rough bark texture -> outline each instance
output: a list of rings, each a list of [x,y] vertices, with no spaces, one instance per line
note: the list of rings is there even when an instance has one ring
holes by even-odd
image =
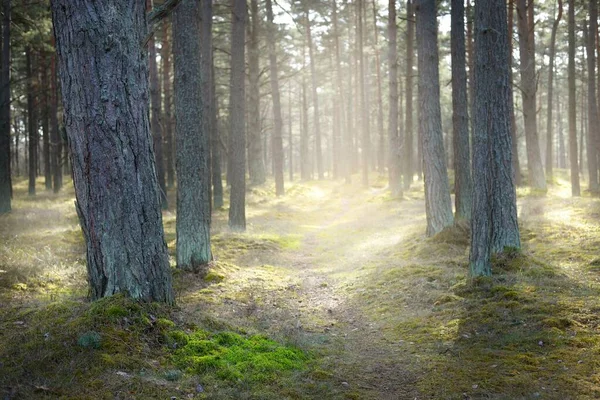
[[[522,177],[518,151],[517,128],[514,106],[514,94],[511,89],[511,95],[509,101],[509,109],[511,121],[512,158],[513,167],[513,171],[515,175],[515,182],[518,186],[522,184]],[[508,11],[509,58],[509,78],[512,85],[513,81],[513,73],[512,69],[513,59],[513,42],[514,10],[514,0],[509,0]]]
[[[412,0],[407,0],[406,6],[407,8],[406,22],[407,20],[406,55],[406,69],[405,73],[406,85],[405,129],[404,144],[404,189],[408,190],[413,180],[414,175],[413,160],[413,138],[414,134],[413,111],[413,89],[414,85],[413,80],[414,50],[414,37],[415,31],[414,12]]]
[[[596,35],[598,11],[597,10],[597,0],[589,0],[589,28],[586,36],[584,30],[584,37],[587,36],[586,44],[587,62],[587,69],[588,73],[587,80],[588,92],[587,90],[588,109],[587,152],[589,180],[589,190],[594,194],[598,193],[600,189],[598,175],[598,115],[596,85]]]
[[[284,194],[284,158],[282,138],[283,122],[281,112],[281,107],[278,72],[277,58],[275,42],[276,31],[273,14],[271,0],[266,0],[266,5],[268,25],[267,45],[269,54],[270,72],[271,95],[273,103],[274,125],[272,140],[272,150],[273,162],[276,190],[276,195],[280,196]]]
[[[260,18],[258,10],[258,0],[250,0],[250,12],[251,22],[250,37],[248,41],[248,90],[249,94],[248,111],[247,115],[248,119],[248,164],[250,183],[253,185],[259,185],[264,183],[266,179],[266,175],[265,166],[263,158],[263,142],[261,124],[260,101],[260,78],[259,55],[259,40]],[[271,37],[267,37],[269,42],[275,39]]]
[[[161,114],[162,99],[156,58],[157,54],[155,43],[154,35],[151,35],[147,44],[149,56],[150,89],[151,105],[151,126],[155,158],[155,162],[160,191],[161,205],[163,209],[167,209],[168,205],[163,154],[163,140]],[[152,0],[146,0],[148,11],[152,10]]]
[[[537,83],[535,67],[535,48],[532,35],[534,27],[530,24],[533,11],[533,0],[517,0],[517,5],[520,59],[521,89],[524,115],[529,185],[535,189],[546,190],[546,181],[541,159],[538,136],[537,125],[537,112],[536,89]]]
[[[165,147],[164,151],[166,167],[167,183],[168,187],[172,188],[175,182],[174,159],[174,139],[172,119],[172,94],[171,67],[171,35],[169,35],[169,28],[170,24],[167,20],[163,20],[163,41],[161,50],[162,70],[163,79],[162,79],[164,102],[163,113],[163,132],[165,140]]]
[[[195,270],[202,267],[211,261],[210,232],[211,213],[210,204],[209,133],[203,120],[204,113],[203,80],[206,76],[205,66],[201,62],[200,33],[200,3],[195,0],[183,0],[173,13],[174,94],[174,100],[176,124],[176,165],[177,187],[177,217],[176,222],[177,244],[177,266],[182,269]]]
[[[77,210],[87,246],[87,265],[92,298],[96,299],[121,292],[138,299],[174,303],[166,242],[164,238],[157,180],[149,121],[148,60],[141,46],[146,30],[145,3],[140,1],[128,3],[108,1],[96,1],[93,8],[85,0],[52,0],[52,9],[61,79],[66,128],[71,152]]]
[[[245,155],[246,147],[245,122],[245,27],[247,19],[247,6],[245,0],[233,0],[232,27],[231,50],[230,113],[229,156],[231,186],[229,216],[229,227],[234,230],[242,231],[246,229],[245,208],[245,171],[246,159]]]
[[[11,211],[11,201],[12,193],[11,170],[10,141],[10,98],[11,94],[10,85],[10,56],[11,58],[10,46],[11,0],[2,0],[3,17],[2,30],[2,72],[0,78],[0,184],[0,215]]]
[[[425,192],[427,223],[426,235],[431,236],[453,224],[453,219],[450,192],[445,159],[441,122],[438,49],[436,11],[435,0],[421,0],[416,5],[417,24],[416,22],[417,34],[419,80],[419,122],[422,133],[421,137],[423,152],[423,163],[425,182]]]
[[[453,128],[453,146],[455,181],[455,218],[469,220],[471,215],[472,197],[471,164],[469,138],[469,127],[467,91],[467,83],[464,25],[464,0],[453,0],[451,6],[451,42],[452,72],[452,100],[453,112],[452,116]]]
[[[570,169],[572,196],[580,196],[580,188],[577,139],[576,114],[576,100],[575,67],[575,53],[576,49],[575,36],[575,0],[569,0],[568,21],[568,108],[569,142],[569,153]]]
[[[28,193],[30,197],[36,195],[36,182],[38,162],[38,141],[39,137],[38,132],[37,108],[34,89],[36,86],[34,82],[35,76],[32,51],[28,46],[26,50],[27,92],[27,116],[28,120],[27,124],[28,128],[28,153],[29,157],[28,162],[28,176],[29,180],[28,185]]]
[[[398,73],[397,50],[397,35],[396,0],[389,0],[388,37],[389,81],[389,120],[388,127],[389,149],[389,161],[388,165],[390,190],[393,197],[402,197],[401,162],[401,150],[398,126],[398,105],[399,101],[398,90]]]
[[[473,165],[475,188],[472,214],[471,231],[470,272],[472,276],[491,275],[490,255],[502,251],[507,247],[520,248],[520,241],[517,220],[516,195],[512,170],[509,99],[511,90],[509,77],[507,23],[505,2],[497,0],[478,0],[475,5],[475,76],[474,101],[476,105],[474,119],[474,146]]]
[[[546,124],[547,135],[546,158],[546,174],[549,179],[552,179],[553,175],[553,153],[554,147],[553,126],[554,122],[553,117],[553,87],[554,69],[555,47],[557,30],[562,17],[563,8],[562,5],[562,0],[558,0],[558,13],[554,21],[551,35],[549,53],[548,87],[547,102],[547,117]]]
[[[311,25],[309,15],[308,2],[304,0],[305,13],[306,17],[306,33],[308,49],[309,49],[312,92],[314,115],[315,148],[317,172],[318,174],[318,179],[324,179],[324,173],[322,152],[321,137],[320,117],[318,93],[318,86],[316,72],[316,62],[314,52],[314,45],[312,39]]]

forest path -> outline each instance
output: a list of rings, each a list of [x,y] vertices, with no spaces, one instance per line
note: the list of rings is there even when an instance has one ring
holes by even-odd
[[[293,185],[286,197],[270,202],[253,203],[252,194],[249,200],[247,237],[276,237],[284,243],[293,239],[293,244],[281,246],[275,250],[262,248],[252,249],[236,257],[234,263],[240,268],[225,274],[227,278],[212,291],[212,306],[214,313],[227,321],[239,321],[242,326],[253,326],[303,346],[317,349],[323,356],[323,368],[333,372],[340,389],[340,397],[356,395],[360,398],[387,399],[415,399],[414,383],[416,379],[404,349],[386,339],[378,323],[363,310],[368,301],[361,298],[371,292],[370,282],[391,264],[396,265],[403,260],[391,260],[395,249],[401,248],[405,236],[425,231],[425,218],[422,192],[412,192],[401,201],[391,200],[385,187],[364,189],[357,184],[349,185],[329,181]],[[214,232],[221,238],[214,243],[217,260],[220,254],[219,243],[226,244],[233,236],[224,228],[225,220],[217,221]],[[215,291],[218,298],[225,298],[221,306],[214,298]],[[397,313],[407,313],[407,309],[398,309]]]

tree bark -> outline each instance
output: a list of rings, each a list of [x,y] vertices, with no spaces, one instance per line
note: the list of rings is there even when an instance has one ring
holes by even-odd
[[[522,185],[522,176],[519,158],[518,148],[517,127],[514,106],[514,92],[511,90],[509,109],[511,121],[511,131],[513,170],[515,177],[515,182],[517,186]],[[508,11],[509,56],[509,78],[512,86],[513,80],[513,72],[512,68],[513,62],[513,42],[514,10],[514,0],[509,0]]]
[[[252,185],[260,185],[264,183],[266,178],[265,164],[263,158],[263,142],[261,124],[260,101],[260,78],[259,55],[259,41],[260,19],[258,9],[258,0],[250,0],[250,10],[251,24],[249,32],[250,36],[248,42],[248,80],[249,84],[248,89],[249,94],[248,111],[248,165],[250,181]],[[267,37],[268,42],[276,39]]]
[[[92,298],[96,299],[122,292],[134,298],[149,301],[174,302],[166,243],[165,243],[149,121],[148,61],[146,52],[141,47],[147,28],[144,2],[121,3],[107,0],[95,2],[93,9],[85,0],[52,0],[52,10],[61,79],[66,128],[72,161],[77,210],[87,246],[87,265]]]
[[[58,87],[58,78],[56,68],[56,55],[54,52],[51,56],[50,67],[50,129],[51,151],[51,167],[53,174],[53,192],[58,193],[62,187],[62,168],[61,163],[62,139],[60,135],[58,119],[58,98],[59,94]],[[54,37],[53,39],[53,47],[55,47]]]
[[[378,164],[378,170],[381,176],[385,173],[385,140],[383,118],[384,120],[383,111],[383,105],[382,84],[380,60],[380,54],[378,42],[377,11],[376,0],[372,0],[373,14],[374,49],[376,66],[377,92],[377,127],[379,135],[379,140],[377,158]],[[397,110],[396,106],[395,110]]]
[[[273,14],[271,0],[266,0],[266,5],[268,25],[267,45],[269,54],[271,91],[271,95],[273,103],[274,125],[272,140],[272,152],[274,164],[274,169],[276,192],[276,196],[284,195],[284,158],[282,136],[283,126],[283,122],[281,114],[281,106],[279,84],[278,70],[276,48],[275,44],[276,30]]]
[[[455,220],[469,220],[471,216],[472,196],[471,165],[469,137],[469,120],[467,111],[469,107],[467,96],[467,89],[466,56],[464,28],[464,0],[453,0],[451,6],[451,42],[452,74],[452,100],[453,112],[452,116],[453,128],[453,143],[455,186]]]
[[[211,106],[211,120],[212,120],[210,136],[211,144],[211,169],[213,188],[212,192],[213,198],[213,208],[222,208],[224,204],[223,195],[223,189],[221,163],[221,148],[222,148],[218,123],[218,111],[217,107],[218,105],[216,91],[216,86],[214,60],[212,64]]]
[[[364,34],[363,23],[364,1],[360,0],[356,4],[358,11],[358,60],[360,68],[359,73],[360,103],[361,128],[362,134],[361,146],[362,164],[362,183],[366,188],[369,184],[369,177],[371,149],[370,140],[370,131],[369,112],[367,99],[366,86],[365,64],[364,53]]]
[[[210,198],[209,133],[206,129],[205,112],[204,81],[207,77],[206,64],[202,61],[200,39],[200,3],[195,0],[183,0],[173,13],[174,94],[174,100],[176,123],[176,141],[177,211],[176,227],[177,239],[177,267],[188,270],[197,270],[204,267],[211,261],[210,234],[211,211]]]
[[[163,80],[162,78],[164,100],[163,115],[162,121],[163,121],[165,144],[165,156],[167,180],[167,187],[172,188],[175,182],[174,159],[174,146],[172,116],[172,92],[171,69],[171,59],[172,55],[171,44],[172,37],[169,33],[169,21],[165,19],[163,22],[163,41],[161,50],[162,70]]]
[[[314,52],[314,47],[310,23],[308,4],[308,0],[303,0],[305,10],[307,43],[309,51],[312,89],[312,93],[314,113],[315,150],[318,178],[320,180],[324,179],[324,173],[322,152],[321,137],[320,117],[318,93],[318,86],[316,72],[316,62]]]
[[[41,84],[40,89],[40,95],[41,99],[40,102],[42,134],[42,146],[44,169],[44,182],[46,190],[52,190],[52,175],[50,157],[49,106],[48,95],[50,90],[48,82],[48,73],[47,69],[46,56],[42,52],[40,60],[41,61],[40,76],[40,80]]]
[[[413,80],[414,50],[415,18],[412,0],[407,0],[406,7],[407,7],[406,24],[407,35],[406,40],[406,70],[405,74],[406,84],[405,130],[404,143],[404,189],[408,190],[412,183],[414,175],[413,158],[413,138],[414,134],[413,111],[413,91],[414,85]]]
[[[423,151],[423,165],[425,181],[425,195],[427,222],[427,235],[432,236],[449,226],[453,225],[453,219],[450,192],[446,166],[441,123],[438,46],[437,33],[436,8],[435,0],[421,0],[416,6],[417,24],[416,22],[417,35],[419,82],[419,122],[422,134],[421,138]]]
[[[230,174],[231,182],[229,217],[229,227],[233,230],[242,231],[246,230],[245,205],[245,167],[246,163],[245,106],[245,27],[247,19],[247,6],[245,0],[233,0],[231,48],[230,116],[229,153],[231,170]]]
[[[517,0],[518,27],[519,35],[521,86],[526,139],[528,172],[529,183],[533,188],[541,190],[546,190],[546,183],[544,171],[541,160],[537,127],[537,110],[536,89],[537,83],[535,67],[535,46],[533,40],[533,31],[534,27],[531,23],[533,16],[533,0]]]
[[[587,77],[588,93],[588,130],[587,134],[588,142],[587,150],[589,181],[589,189],[591,193],[596,194],[600,191],[598,176],[598,110],[596,90],[596,34],[598,13],[596,0],[589,0],[589,26],[586,36],[584,30],[584,37],[587,36],[586,45],[588,77]]]
[[[557,30],[562,17],[563,8],[562,5],[562,0],[558,0],[558,13],[553,24],[550,42],[549,55],[548,87],[547,110],[547,129],[546,164],[546,174],[549,179],[552,179],[553,175],[553,152],[554,148],[553,143],[554,139],[553,134],[553,126],[554,122],[553,117],[553,87],[554,69],[555,47]]]
[[[512,169],[511,123],[510,118],[509,100],[511,88],[510,83],[506,9],[504,1],[492,0],[478,0],[475,4],[475,77],[474,100],[476,104],[474,118],[474,153],[473,165],[475,188],[474,192],[471,227],[470,276],[491,275],[491,254],[504,251],[507,247],[520,248],[520,242],[517,219],[516,194]]]
[[[11,175],[10,134],[11,126],[10,99],[11,95],[10,74],[11,56],[10,45],[11,23],[11,0],[2,0],[3,17],[2,28],[2,70],[0,78],[0,150],[0,215],[11,211],[12,185]],[[18,159],[18,153],[16,157]]]
[[[306,69],[306,44],[303,37],[303,52],[302,83],[302,116],[303,114],[302,123],[301,137],[300,152],[301,174],[301,180],[310,180],[310,174],[309,144],[308,132],[309,128],[308,119],[308,103],[307,94]]]
[[[28,175],[29,179],[28,184],[28,192],[29,196],[36,196],[36,182],[38,162],[38,143],[39,137],[38,130],[37,107],[35,94],[36,86],[34,82],[35,76],[35,70],[32,52],[31,48],[27,46],[26,50],[27,96],[28,134],[28,151],[29,155],[28,166]]]
[[[399,101],[398,90],[397,31],[396,0],[389,0],[388,8],[389,12],[388,23],[388,48],[389,70],[389,121],[388,126],[389,148],[389,160],[388,165],[390,190],[393,197],[398,198],[402,196],[402,181],[401,172],[402,168],[401,149],[398,127],[398,105]]]
[[[580,188],[577,139],[576,114],[576,96],[575,73],[575,53],[576,49],[575,36],[575,0],[569,0],[568,21],[568,103],[569,147],[569,154],[571,182],[572,196],[580,196]]]
[[[167,191],[166,185],[163,152],[163,140],[161,114],[162,99],[156,58],[157,54],[155,43],[154,35],[151,35],[147,43],[149,56],[150,91],[151,109],[151,127],[152,133],[156,167],[159,185],[161,202],[161,206],[164,210],[168,208]],[[153,7],[153,0],[146,0],[147,6],[147,11],[151,11]]]

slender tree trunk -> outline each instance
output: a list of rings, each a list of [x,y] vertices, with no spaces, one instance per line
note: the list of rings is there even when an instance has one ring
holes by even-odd
[[[414,85],[413,81],[414,49],[415,19],[412,0],[407,0],[406,7],[407,7],[406,24],[407,37],[406,40],[406,70],[405,74],[406,84],[406,93],[405,91],[406,102],[405,113],[406,111],[405,122],[404,153],[404,189],[408,190],[413,180],[414,175],[413,158],[413,134],[414,130],[413,115],[413,91]]]
[[[506,9],[504,2],[493,0],[478,0],[475,4],[475,88],[474,143],[474,152],[473,167],[475,185],[471,227],[470,276],[491,275],[491,254],[504,251],[506,247],[520,248],[520,242],[517,219],[516,196],[512,166],[511,126],[509,104],[511,86],[508,68],[509,62]]]
[[[41,89],[40,97],[41,97],[40,105],[41,113],[42,136],[43,142],[43,155],[45,186],[45,190],[52,190],[52,175],[50,157],[49,106],[48,95],[50,90],[48,82],[48,73],[47,69],[46,56],[42,53],[40,61],[41,61],[40,75]]]
[[[288,147],[289,169],[289,179],[291,183],[294,178],[294,173],[293,152],[293,132],[292,127],[293,129],[292,118],[292,88],[291,83],[289,83],[288,98]]]
[[[162,98],[160,84],[158,76],[157,57],[154,35],[152,35],[148,41],[149,68],[150,80],[151,121],[151,127],[152,133],[156,167],[159,185],[161,201],[161,205],[163,209],[168,209],[167,191],[165,177],[165,172],[163,154],[163,140],[161,114]],[[147,8],[148,11],[152,10],[153,4],[153,0],[146,0]]]
[[[54,52],[51,56],[50,67],[50,129],[51,151],[51,167],[53,174],[53,189],[54,193],[58,193],[62,186],[62,175],[61,158],[62,140],[60,136],[58,117],[58,86],[56,66],[56,56]],[[54,38],[53,39],[53,47],[55,47]]]
[[[576,96],[575,73],[575,52],[576,48],[575,37],[575,0],[569,0],[568,21],[568,99],[569,153],[571,177],[572,196],[580,196],[580,187],[578,157],[577,133],[576,122]]]
[[[301,143],[300,147],[301,177],[302,180],[310,180],[310,169],[309,148],[308,141],[309,143],[308,132],[309,128],[308,121],[308,103],[307,94],[306,71],[306,48],[305,41],[303,38],[303,57],[302,80],[302,113],[303,117],[302,120]]]
[[[560,95],[557,95],[556,103],[557,107],[557,114],[558,136],[558,154],[557,159],[559,168],[563,169],[567,168],[567,151],[566,151],[564,134],[563,125],[563,120]]]
[[[167,180],[167,184],[168,188],[172,188],[175,182],[174,159],[174,146],[172,118],[172,100],[171,61],[171,42],[172,38],[169,32],[170,21],[166,19],[162,21],[163,27],[163,41],[161,50],[162,70],[163,79],[162,79],[164,99],[164,105],[163,109],[164,113],[162,120],[163,121],[165,144],[165,156]]]
[[[216,85],[214,61],[212,62],[212,71],[211,75],[212,79],[211,92],[211,111],[212,128],[210,133],[211,147],[211,169],[213,188],[212,192],[213,198],[213,207],[218,208],[222,208],[224,203],[223,196],[222,171],[221,166],[221,153],[222,148],[218,123],[218,111],[217,107],[218,105],[216,91]]]
[[[377,92],[377,127],[379,135],[379,140],[377,157],[379,174],[382,175],[385,173],[385,144],[384,127],[382,84],[380,60],[380,54],[378,42],[377,11],[376,1],[372,0],[373,14],[374,49],[376,66]]]
[[[245,0],[233,0],[231,48],[230,116],[229,152],[231,171],[231,184],[229,218],[229,227],[233,230],[242,231],[246,230],[245,205],[245,171],[246,159],[245,155],[246,147],[245,119],[245,28],[247,17],[247,6]]]
[[[370,136],[369,107],[368,108],[365,68],[363,36],[364,38],[363,26],[364,0],[359,0],[356,4],[358,8],[358,61],[360,66],[359,73],[360,101],[360,109],[362,138],[361,149],[363,167],[362,174],[362,180],[363,186],[368,186],[369,182],[370,157],[371,153]]]
[[[533,26],[530,21],[533,17],[533,0],[517,0],[518,28],[519,36],[521,84],[523,103],[523,112],[525,124],[528,172],[529,183],[534,189],[546,190],[546,182],[542,165],[539,144],[537,126],[537,112],[536,89],[537,83],[535,67],[535,46],[533,40]]]
[[[452,68],[453,144],[455,180],[455,220],[469,220],[471,216],[472,195],[471,164],[469,138],[469,120],[467,111],[469,107],[467,96],[467,80],[465,52],[464,17],[464,0],[453,0],[451,6],[451,46]]]
[[[28,173],[29,179],[28,192],[29,196],[36,196],[36,183],[38,160],[38,131],[37,108],[34,90],[36,90],[36,86],[34,82],[35,77],[33,57],[31,47],[26,48],[27,92],[27,105],[28,125],[29,147],[28,145],[29,161],[29,166]]]
[[[195,0],[182,0],[173,13],[174,97],[176,128],[177,216],[176,220],[177,248],[177,267],[188,270],[197,270],[204,267],[211,261],[210,232],[211,215],[210,194],[210,167],[209,163],[210,153],[209,140],[210,134],[207,130],[205,107],[206,96],[203,96],[204,82],[207,77],[207,63],[202,60],[199,32],[201,32],[200,19],[200,3]]]
[[[93,8],[84,0],[52,0],[53,23],[59,61],[66,129],[70,144],[77,210],[87,246],[88,279],[91,287],[91,297],[95,299],[121,292],[131,297],[148,301],[174,302],[168,256],[163,230],[158,184],[155,170],[149,119],[148,59],[146,51],[141,47],[147,28],[144,2],[130,2],[96,1]]]
[[[347,182],[350,171],[348,163],[349,153],[346,145],[348,132],[347,127],[344,127],[344,108],[345,104],[343,86],[343,80],[341,70],[341,66],[340,45],[339,40],[340,34],[338,20],[337,0],[332,0],[333,35],[335,58],[334,63],[335,72],[336,76],[334,89],[336,96],[334,100],[334,112],[337,116],[337,122],[334,131],[334,164],[336,179],[340,174]],[[343,158],[341,148],[343,148],[345,156]],[[342,136],[342,132],[347,131]]]
[[[11,0],[2,0],[3,17],[2,28],[2,73],[0,79],[0,151],[0,215],[11,211],[12,186],[11,175],[10,136],[11,125],[10,100],[11,96],[10,73],[11,58],[10,43],[11,19]],[[18,166],[18,146],[16,158]]]
[[[321,139],[320,115],[319,111],[318,86],[316,72],[316,62],[314,52],[314,46],[312,38],[312,34],[309,16],[308,2],[304,0],[306,27],[306,35],[309,52],[312,87],[312,93],[314,113],[315,150],[316,154],[316,159],[318,178],[319,180],[324,179],[324,174]]]
[[[453,225],[453,219],[450,192],[446,166],[442,132],[441,119],[439,76],[439,70],[436,11],[435,0],[423,0],[416,6],[417,24],[417,35],[419,82],[419,94],[420,106],[419,121],[422,133],[423,163],[425,182],[425,195],[427,222],[427,235],[432,236],[449,226]]]
[[[553,87],[554,69],[555,47],[557,30],[562,17],[563,8],[562,5],[562,0],[558,0],[558,13],[553,24],[550,43],[549,56],[548,88],[547,109],[547,136],[546,159],[546,174],[549,179],[552,179],[553,175],[553,144],[554,140],[553,133],[553,126],[554,122],[553,117]]]
[[[396,0],[389,0],[388,35],[389,83],[389,121],[388,126],[389,148],[389,161],[388,165],[389,175],[389,184],[392,196],[397,198],[402,196],[401,162],[402,162],[400,151],[401,153],[400,139],[398,131],[398,105],[399,101],[398,90],[397,31]]]
[[[517,186],[522,185],[522,176],[519,157],[518,148],[517,127],[514,106],[514,92],[511,90],[509,109],[511,121],[511,130],[512,152],[513,172],[515,176],[515,182]],[[509,78],[512,86],[513,80],[513,72],[512,68],[513,62],[513,44],[514,8],[514,0],[509,0],[508,11],[508,20],[509,64]],[[473,110],[472,106],[470,110]]]
[[[249,31],[248,50],[248,80],[249,84],[248,89],[249,94],[248,111],[248,165],[250,181],[252,185],[260,185],[264,183],[266,178],[265,164],[263,158],[263,142],[261,124],[260,101],[260,77],[259,54],[259,40],[260,18],[258,10],[258,0],[250,0],[250,11],[251,23]]]
[[[588,74],[587,78],[588,92],[588,130],[587,134],[588,142],[587,150],[589,179],[589,191],[596,195],[600,190],[598,179],[598,153],[597,149],[598,145],[598,109],[596,93],[596,35],[598,11],[597,10],[597,0],[589,0],[589,28],[587,32],[586,48],[587,54],[587,66]],[[586,36],[584,30],[584,37]]]
[[[271,91],[271,95],[273,103],[274,125],[274,129],[272,139],[272,150],[274,165],[274,170],[276,189],[276,196],[284,195],[284,157],[282,137],[283,123],[281,112],[281,107],[278,72],[277,57],[275,42],[276,32],[276,28],[274,22],[271,0],[266,0],[266,4],[268,25],[268,38],[267,43],[269,55]]]

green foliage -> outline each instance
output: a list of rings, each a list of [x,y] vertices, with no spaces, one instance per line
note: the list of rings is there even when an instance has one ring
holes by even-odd
[[[88,348],[99,349],[101,346],[101,336],[98,332],[94,331],[88,331],[78,337],[77,344],[84,348]]]

